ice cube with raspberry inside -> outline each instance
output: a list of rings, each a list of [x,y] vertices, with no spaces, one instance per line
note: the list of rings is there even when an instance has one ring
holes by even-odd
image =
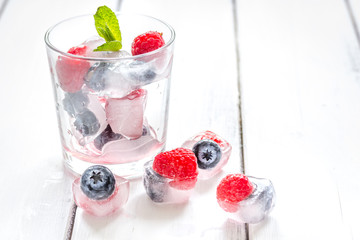
[[[76,56],[72,57],[68,56],[59,56],[55,65],[58,81],[60,86],[65,92],[74,93],[80,90],[84,83],[84,77],[90,67],[90,63],[83,59],[76,58]],[[84,46],[77,47],[69,48],[68,53],[71,54],[81,56],[85,55],[86,47]]]
[[[273,208],[275,204],[275,191],[272,182],[269,180],[264,178],[248,177],[242,174],[230,174],[222,179],[217,188],[216,195],[218,203],[222,209],[229,213],[229,218],[242,223],[249,223],[253,224],[262,221],[269,213]]]
[[[199,169],[199,179],[208,179],[218,174],[228,161],[231,153],[232,148],[230,144],[224,139],[218,135],[213,132],[209,131],[205,131],[199,133],[185,141],[182,145],[183,148],[187,148],[193,150],[196,156]]]
[[[123,178],[115,175],[107,168],[101,165],[94,165],[85,170],[81,177],[76,179],[72,184],[72,188],[74,200],[77,206],[81,208],[86,212],[92,215],[99,216],[107,216],[121,209],[127,202],[129,194],[129,181]]]
[[[178,148],[170,151],[159,153],[153,160],[146,163],[144,167],[143,183],[147,194],[151,200],[157,203],[171,204],[175,204],[187,202],[191,195],[197,181],[197,177],[198,173],[197,168],[196,158],[194,154],[190,149]]]
[[[126,96],[122,98],[109,98],[106,103],[105,108],[107,120],[113,132],[120,134],[128,139],[136,139],[142,136],[143,131],[144,115],[145,108],[146,104],[147,95],[147,91],[143,89],[139,89],[132,92]]]

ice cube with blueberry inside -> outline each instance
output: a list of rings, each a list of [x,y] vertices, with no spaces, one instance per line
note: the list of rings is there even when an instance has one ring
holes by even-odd
[[[111,97],[115,98],[119,98],[123,97],[127,95],[132,91],[136,89],[136,85],[129,79],[121,73],[121,70],[127,61],[112,61],[108,60],[110,61],[95,62],[89,69],[84,78],[84,81],[87,87],[101,96]]]
[[[89,99],[87,95],[83,94],[82,90],[74,93],[65,93],[65,96],[63,100],[62,101],[64,110],[68,113],[69,116],[74,117],[79,114],[85,111],[89,103]]]
[[[114,133],[109,125],[94,141],[94,146],[96,148],[91,150],[100,155],[103,163],[111,164],[133,162],[141,159],[150,158],[154,152],[158,152],[164,145],[157,139],[156,133],[153,128],[144,121],[144,124],[142,130],[142,135],[138,138],[130,140],[117,133]]]
[[[188,201],[196,184],[198,172],[197,173],[196,159],[191,150],[179,148],[171,151],[160,153],[157,155],[153,161],[148,161],[144,166],[143,182],[146,193],[153,202],[165,204],[174,204],[183,203]]]
[[[74,137],[73,144],[75,146],[79,145],[82,146],[94,140],[107,126],[106,117],[105,111],[102,105],[104,105],[103,101],[95,95],[89,94],[86,96],[86,105],[83,105],[85,102],[74,102],[74,98],[69,105],[64,105],[64,108],[69,108],[68,113],[75,115],[69,119],[72,133]],[[65,104],[66,95],[64,99],[64,104]],[[77,97],[77,99],[81,97]]]
[[[229,218],[242,223],[257,223],[263,220],[273,208],[275,204],[275,191],[272,183],[269,179],[252,177],[248,176],[248,177],[241,174],[231,174],[222,179],[217,188],[217,199],[220,206],[222,208],[229,213]]]
[[[136,139],[142,136],[143,131],[144,115],[145,108],[146,104],[147,95],[147,91],[143,89],[139,89],[132,92],[128,95],[124,97],[120,98],[109,98],[106,103],[105,108],[106,113],[107,121],[111,127],[114,132],[120,134],[128,139]]]
[[[81,208],[86,212],[92,215],[99,216],[107,216],[119,210],[126,204],[129,194],[129,181],[119,176],[116,176],[106,167],[99,165],[94,165],[85,170],[81,177],[76,179],[72,184],[72,188],[74,200],[77,206]]]
[[[208,179],[219,173],[224,166],[228,162],[231,152],[232,148],[230,144],[224,139],[218,135],[210,131],[205,131],[199,133],[187,140],[182,144],[182,147],[192,149],[196,156],[199,170],[199,179]]]

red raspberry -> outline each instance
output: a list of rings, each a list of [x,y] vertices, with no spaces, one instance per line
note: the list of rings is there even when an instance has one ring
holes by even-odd
[[[191,178],[196,178],[198,174],[197,167],[197,160],[195,154],[189,149],[182,148],[178,148],[173,150],[165,152],[159,153],[155,158],[153,164],[153,169],[159,174],[167,178],[178,180],[185,180]]]
[[[225,144],[221,139],[220,137],[219,137],[214,133],[208,130],[207,131],[206,130],[202,136],[201,136],[200,140],[207,139],[208,139],[212,140],[218,144],[219,144],[220,147],[224,147],[225,145]]]
[[[80,90],[84,82],[84,77],[91,65],[87,61],[63,56],[59,56],[56,65],[56,70],[60,86],[64,91],[72,93],[76,92]],[[80,55],[85,54],[86,46],[79,47],[74,47],[69,49],[68,53],[76,55]]]
[[[253,189],[253,185],[245,175],[241,174],[230,174],[222,179],[217,188],[216,196],[219,204],[224,210],[229,212],[233,212],[237,211],[237,203],[245,199],[252,193]]]
[[[76,55],[80,55],[85,56],[85,54],[87,50],[87,46],[83,45],[81,45],[79,46],[70,48],[68,51],[68,53]]]
[[[162,33],[159,33],[154,31],[150,31],[136,37],[133,41],[131,49],[132,55],[137,55],[142,54],[153,51],[165,45],[165,42],[162,36]]]

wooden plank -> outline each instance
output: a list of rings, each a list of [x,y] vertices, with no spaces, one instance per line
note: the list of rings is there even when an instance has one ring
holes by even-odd
[[[0,98],[2,111],[0,123],[1,140],[2,170],[0,177],[2,184],[2,197],[0,207],[0,230],[2,239],[62,239],[66,232],[66,227],[72,204],[71,184],[72,178],[63,169],[61,149],[57,127],[54,99],[44,42],[43,38],[46,30],[61,19],[77,14],[94,11],[99,3],[95,0],[77,1],[56,1],[40,0],[36,1],[10,0],[0,19],[0,24],[2,52],[0,58],[0,80],[2,91]],[[116,6],[116,1],[105,1],[110,6]]]
[[[237,172],[241,171],[240,156],[237,81],[235,47],[233,28],[232,9],[231,3],[218,0],[183,1],[167,1],[161,0],[147,1],[138,0],[134,1],[122,1],[122,12],[139,12],[165,20],[174,27],[176,33],[175,54],[172,79],[167,150],[172,149],[180,146],[184,140],[198,132],[207,129],[212,130],[227,139],[233,146],[233,152],[229,163],[222,174],[207,182],[199,182],[189,203],[178,206],[157,206],[150,201],[145,194],[141,180],[131,181],[131,191],[129,201],[122,212],[110,218],[101,219],[88,216],[79,209],[74,228],[73,239],[144,239],[144,235],[152,239],[245,239],[244,225],[236,224],[228,220],[217,204],[215,196],[216,186],[222,176],[229,172]]]
[[[359,162],[360,150],[360,129],[359,125],[360,115],[359,55],[357,42],[344,1],[327,0],[314,2],[310,0],[293,1],[279,0],[268,1],[264,0],[246,1],[239,0],[237,13],[239,17],[239,44],[240,48],[242,96],[243,101],[245,158],[246,172],[251,175],[266,177],[272,179],[277,191],[277,206],[265,222],[250,227],[250,239],[360,239],[358,224],[360,192]]]

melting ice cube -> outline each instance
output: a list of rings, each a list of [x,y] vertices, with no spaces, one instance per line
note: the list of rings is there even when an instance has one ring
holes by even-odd
[[[188,148],[194,151],[194,147],[203,140],[210,140],[219,146],[221,153],[221,157],[219,161],[215,161],[212,163],[205,163],[206,159],[204,160],[200,159],[201,156],[197,156],[199,169],[199,173],[198,178],[201,179],[208,179],[220,172],[223,167],[227,163],[231,153],[232,148],[230,144],[224,139],[218,135],[210,131],[204,131],[206,132],[201,132],[192,137],[185,141],[182,145],[183,148]],[[209,149],[202,150],[200,151],[204,151],[208,150],[209,154],[215,151],[213,150],[218,148],[216,148],[209,146]]]
[[[257,223],[263,220],[269,213],[273,208],[275,204],[275,197],[276,199],[275,191],[273,185],[270,180],[262,178],[257,178],[248,176],[248,178],[254,187],[253,191],[248,197],[241,201],[237,203],[231,203],[235,206],[226,206],[236,210],[228,215],[230,218],[243,223]]]
[[[116,133],[118,133],[129,139],[134,139],[138,138],[142,135],[143,131],[144,114],[146,102],[147,91],[143,89],[139,89],[132,92],[128,95],[122,98],[108,98],[105,108],[106,112],[107,121],[110,125],[112,130]]]
[[[129,194],[129,181],[121,177],[115,176],[116,182],[116,186],[114,191],[111,196],[106,199],[100,200],[96,200],[88,198],[81,189],[80,186],[81,183],[79,178],[74,181],[72,185],[73,196],[76,204],[79,207],[90,214],[97,216],[106,216],[111,214],[115,212],[123,206],[127,202]]]
[[[183,189],[179,188],[178,181],[175,188],[174,185],[174,180],[169,178],[164,177],[155,172],[152,167],[154,161],[148,161],[144,166],[143,183],[147,194],[150,198],[154,202],[167,204],[187,202],[189,199],[193,191],[193,188],[187,189],[189,188]]]

